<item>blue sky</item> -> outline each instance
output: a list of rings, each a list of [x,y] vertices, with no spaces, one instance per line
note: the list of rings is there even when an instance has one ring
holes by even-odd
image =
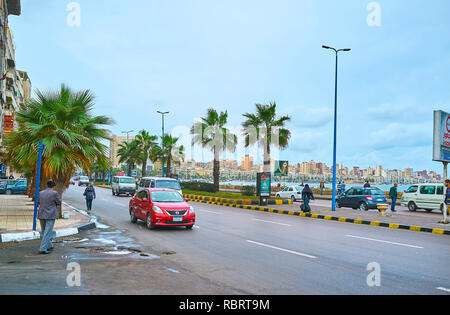
[[[145,129],[160,135],[161,122],[156,110],[165,109],[171,112],[166,121],[167,130],[172,130],[178,126],[190,127],[196,118],[204,115],[208,107],[229,111],[230,127],[238,127],[243,120],[242,113],[254,111],[254,104],[276,101],[280,112],[291,115],[292,119],[288,126],[293,136],[288,150],[282,151],[279,158],[295,162],[314,160],[332,164],[332,145],[334,93],[334,55],[320,47],[324,44],[341,48],[351,47],[353,52],[341,54],[339,69],[339,121],[338,162],[350,167],[357,165],[363,167],[382,165],[388,169],[412,167],[416,170],[431,169],[441,172],[441,165],[432,161],[432,119],[435,108],[450,111],[450,22],[447,16],[450,6],[448,0],[421,1],[415,0],[377,1],[381,8],[381,25],[373,28],[367,24],[367,6],[370,1],[230,0],[127,0],[78,0],[81,7],[81,25],[73,28],[67,25],[67,0],[22,0],[22,16],[9,18],[17,48],[16,55],[17,67],[29,73],[35,89],[56,89],[63,81],[75,89],[91,89],[97,97],[96,113],[110,115],[118,123],[110,128],[118,135],[122,130]],[[207,159],[211,156],[196,149],[194,157]]]

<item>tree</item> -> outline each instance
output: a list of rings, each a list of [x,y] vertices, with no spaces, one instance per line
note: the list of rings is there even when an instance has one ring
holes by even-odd
[[[117,152],[117,154],[119,157],[119,163],[127,163],[128,166],[127,171],[127,176],[131,176],[131,170],[135,168],[136,164],[141,164],[142,160],[142,153],[138,141],[134,140],[130,142],[126,142],[119,144],[119,148]]]
[[[257,143],[264,148],[264,172],[271,172],[270,162],[271,152],[271,146],[275,145],[282,149],[287,148],[291,134],[289,130],[284,128],[286,123],[292,119],[286,115],[281,117],[277,117],[276,112],[276,102],[266,105],[256,104],[256,113],[247,113],[242,115],[248,119],[241,124],[244,128],[245,144],[246,147],[253,145]],[[274,139],[274,136],[278,136],[278,139]],[[273,141],[278,140],[278,143]]]
[[[235,151],[237,143],[237,136],[231,133],[228,129],[224,127],[227,123],[228,115],[227,111],[219,113],[214,109],[211,108],[207,110],[206,117],[201,118],[201,121],[195,123],[191,129],[191,133],[193,136],[193,144],[199,144],[206,148],[210,148],[214,155],[213,171],[214,185],[216,190],[219,191],[220,181],[220,155],[227,150],[233,152]]]
[[[56,184],[56,189],[61,197],[68,186],[70,178],[78,168],[89,170],[94,161],[101,161],[106,158],[107,147],[101,142],[110,138],[109,131],[102,127],[114,123],[108,116],[94,116],[92,112],[94,105],[94,96],[89,90],[74,92],[68,87],[63,84],[57,92],[46,92],[36,91],[37,97],[20,106],[19,110],[16,114],[16,118],[19,124],[19,129],[11,134],[6,140],[6,145],[9,152],[9,161],[14,164],[19,171],[26,172],[34,178],[37,169],[31,165],[36,165],[39,140],[42,140],[45,147],[43,152],[41,186],[49,180],[53,180]],[[61,218],[61,205],[58,210]]]
[[[166,135],[162,138],[163,148],[157,146],[155,151],[153,152],[154,156],[160,159],[164,159],[167,163],[167,167],[166,172],[167,176],[172,176],[171,172],[172,170],[171,166],[173,161],[177,162],[184,159],[184,146],[178,146],[177,143],[179,138],[170,136],[172,135]]]
[[[139,151],[141,154],[140,160],[142,161],[142,177],[146,177],[147,167],[147,161],[150,157],[153,163],[154,160],[152,158],[155,151],[155,146],[157,146],[156,142],[158,138],[157,136],[151,136],[148,131],[142,130],[136,137],[135,139],[139,148]]]

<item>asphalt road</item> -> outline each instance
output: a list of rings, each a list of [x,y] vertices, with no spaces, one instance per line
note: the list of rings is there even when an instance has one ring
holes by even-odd
[[[176,252],[170,258],[186,270],[211,281],[225,285],[245,294],[450,294],[450,237],[443,235],[437,235],[311,219],[194,203],[197,215],[197,227],[191,231],[181,228],[147,230],[143,221],[133,225],[129,219],[128,205],[130,198],[112,196],[111,190],[96,188],[97,198],[94,202],[93,212],[104,223],[124,230],[139,242],[156,250],[164,250]],[[77,208],[84,209],[83,188],[72,186],[64,194],[64,201]],[[368,265],[374,263],[380,266],[381,286],[368,286],[367,279],[373,269],[367,270]]]

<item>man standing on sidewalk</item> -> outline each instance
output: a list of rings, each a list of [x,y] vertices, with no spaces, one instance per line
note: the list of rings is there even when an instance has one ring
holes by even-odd
[[[395,208],[396,206],[397,199],[398,193],[398,188],[397,190],[398,185],[396,182],[393,187],[392,186],[389,193],[389,197],[390,195],[392,201],[391,210],[392,212],[396,212]]]
[[[445,195],[445,202],[447,209],[448,214],[450,211],[450,180],[446,180],[445,183],[445,187],[447,187]],[[443,209],[444,211],[446,210],[444,209]]]
[[[40,192],[38,201],[39,207],[38,217],[40,221],[42,237],[41,243],[39,251],[40,254],[49,254],[52,249],[53,251],[52,237],[54,224],[58,216],[57,206],[61,204],[61,200],[58,194],[55,190],[56,185],[52,180],[47,183],[48,188]]]

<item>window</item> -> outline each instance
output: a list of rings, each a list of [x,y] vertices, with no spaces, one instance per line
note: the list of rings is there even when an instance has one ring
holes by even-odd
[[[127,183],[131,184],[136,182],[135,181],[133,178],[121,178],[120,181],[120,183]]]
[[[418,190],[418,186],[412,186],[405,192],[408,193],[416,193]]]
[[[444,195],[444,187],[442,186],[438,186],[437,189],[437,195]]]
[[[434,195],[436,192],[436,186],[422,186],[420,190],[421,195],[422,194],[429,195]]]
[[[361,189],[357,188],[359,189],[354,189],[354,191],[353,195],[359,195],[357,196],[363,195],[363,189]]]
[[[177,192],[173,191],[152,191],[151,193],[152,201],[155,202],[184,202],[184,200],[182,196]]]
[[[171,180],[160,180],[156,181],[156,188],[165,188],[177,190],[181,190],[181,188],[178,182],[179,181]]]
[[[291,192],[293,191],[293,188],[291,186],[288,191]]]
[[[353,189],[351,189],[347,191],[346,195],[350,195],[348,196],[354,195],[355,190]]]

